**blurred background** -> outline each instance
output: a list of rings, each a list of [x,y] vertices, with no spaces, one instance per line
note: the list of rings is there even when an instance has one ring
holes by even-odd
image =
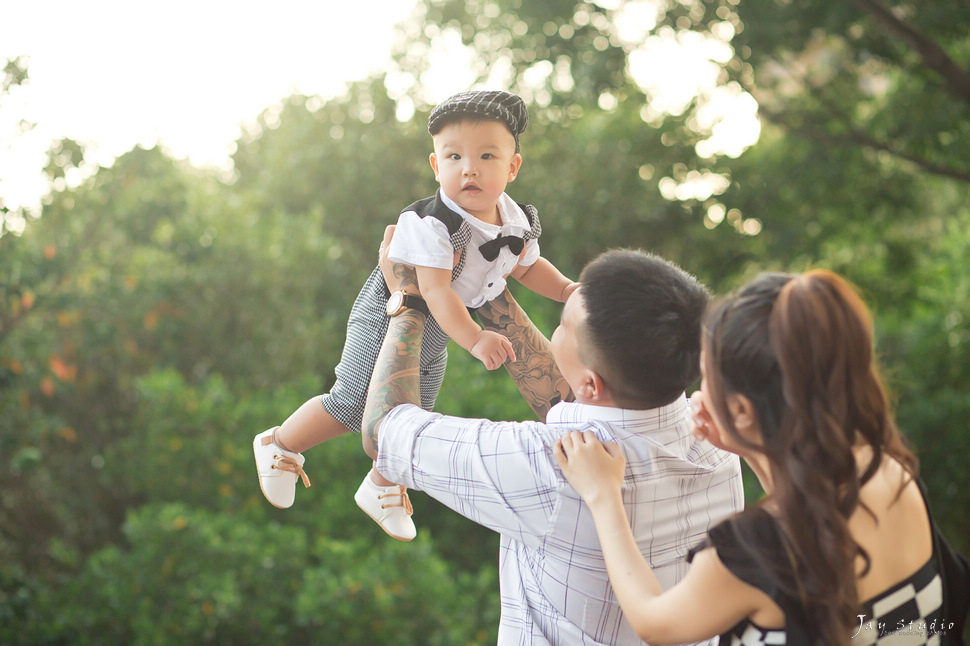
[[[668,257],[723,294],[764,270],[834,269],[858,284],[875,317],[877,347],[903,430],[918,454],[940,526],[958,550],[970,552],[970,53],[970,7],[959,0],[913,3],[890,0],[602,0],[422,0],[355,4],[355,13],[332,2],[184,3],[153,13],[134,4],[76,3],[27,16],[24,2],[1,9],[0,166],[0,644],[184,644],[189,643],[494,644],[498,620],[497,537],[417,493],[412,496],[420,535],[411,545],[394,542],[356,508],[352,496],[368,466],[357,436],[342,437],[307,453],[313,488],[299,490],[292,510],[275,510],[259,494],[250,439],[332,384],[350,305],[373,265],[382,232],[404,205],[435,191],[426,118],[437,101],[466,88],[503,88],[525,97],[532,119],[522,139],[524,167],[509,193],[540,208],[543,254],[573,278],[590,258],[611,247],[639,247]],[[438,411],[497,419],[530,419],[530,411],[504,372],[489,373],[454,346]],[[559,306],[513,287],[513,292],[547,336],[558,321]],[[44,38],[67,46],[54,58]],[[760,494],[748,477],[749,501]]]

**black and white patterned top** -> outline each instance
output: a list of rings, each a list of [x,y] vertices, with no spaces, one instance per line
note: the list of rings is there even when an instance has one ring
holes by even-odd
[[[798,599],[785,594],[757,565],[758,560],[773,552],[782,555],[783,548],[776,522],[766,513],[757,510],[725,521],[712,529],[704,542],[691,550],[688,559],[706,547],[714,547],[725,567],[741,580],[762,590],[778,604],[786,614],[785,629],[769,629],[756,625],[746,618],[719,637],[721,646],[753,646],[815,644],[819,641]],[[858,623],[850,634],[852,646],[911,646],[947,644],[955,629],[944,614],[944,588],[937,554],[934,548],[934,554],[918,571],[863,604],[858,616]],[[743,549],[737,538],[739,533],[754,539],[759,548],[759,558]]]
[[[891,643],[895,646],[903,646],[923,644],[940,644],[941,635],[947,630],[942,614],[943,588],[940,572],[935,559],[931,557],[916,573],[866,603],[859,615],[859,623],[853,634],[853,644],[861,646]]]

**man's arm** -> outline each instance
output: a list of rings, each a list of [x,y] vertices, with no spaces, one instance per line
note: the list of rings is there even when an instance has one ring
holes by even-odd
[[[523,396],[540,420],[544,421],[548,410],[559,401],[572,401],[574,397],[567,383],[559,371],[551,354],[548,339],[540,332],[506,289],[501,295],[479,308],[477,314],[484,327],[502,334],[512,342],[518,360],[504,365]]]
[[[426,319],[424,314],[413,309],[408,309],[395,317],[391,317],[387,333],[377,358],[370,383],[362,421],[362,444],[369,457],[376,459],[378,452],[378,435],[381,422],[388,412],[399,404],[406,403],[420,404],[420,383],[419,364],[422,338]],[[389,270],[392,280],[385,269],[385,277],[389,285],[394,281],[395,289],[404,289],[410,293],[417,293],[417,280],[414,268],[395,263]]]
[[[400,414],[401,426],[381,440],[383,447],[378,460],[380,427],[389,411],[401,403],[419,403],[419,366],[421,338],[426,320],[425,315],[413,310],[407,310],[398,316],[392,317],[371,378],[363,419],[362,437],[364,449],[395,482],[426,491],[430,496],[471,520],[535,546],[547,529],[558,498],[559,481],[554,473],[555,465],[533,423],[493,422],[485,420],[465,420],[411,410]],[[390,290],[405,288],[410,293],[417,293],[414,269],[401,265],[392,266],[383,250],[380,264]],[[509,296],[505,308],[506,325],[523,342],[528,340],[527,331],[534,329]],[[482,446],[493,447],[506,444],[516,450],[483,453]],[[453,444],[448,459],[442,460],[442,442]],[[507,487],[527,495],[508,495]],[[434,431],[423,433],[432,418]],[[547,459],[535,464],[538,455],[548,455]],[[548,345],[536,330],[535,338]],[[390,238],[390,229],[385,235],[385,244]]]

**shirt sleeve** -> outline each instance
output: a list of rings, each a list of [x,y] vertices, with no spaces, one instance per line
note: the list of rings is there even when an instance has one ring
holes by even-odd
[[[540,256],[540,251],[538,241],[537,239],[530,239],[525,241],[525,253],[522,259],[518,264],[524,266],[530,266],[538,260]]]
[[[452,269],[454,262],[454,252],[446,225],[434,217],[420,217],[413,211],[404,211],[399,217],[392,240],[388,249],[389,259],[394,262],[399,262],[410,265],[444,269]]]
[[[720,561],[738,579],[759,589],[778,601],[778,588],[764,570],[764,562],[785,554],[785,549],[782,544],[774,522],[769,516],[760,509],[726,519],[710,529],[706,540],[700,547],[713,546]],[[758,554],[752,553],[750,545],[758,545]]]
[[[531,547],[537,546],[552,526],[560,501],[560,491],[565,485],[552,456],[551,445],[561,434],[537,422],[493,422],[489,420],[451,417],[423,410],[415,405],[408,404],[395,407],[384,420],[379,439],[377,470],[389,480],[424,492],[469,519]]]

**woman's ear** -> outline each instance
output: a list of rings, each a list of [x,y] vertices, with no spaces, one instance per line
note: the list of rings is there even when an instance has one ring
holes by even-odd
[[[751,402],[746,396],[739,394],[728,395],[727,402],[728,411],[731,416],[732,423],[737,430],[747,437],[752,430],[758,431],[754,408]]]

